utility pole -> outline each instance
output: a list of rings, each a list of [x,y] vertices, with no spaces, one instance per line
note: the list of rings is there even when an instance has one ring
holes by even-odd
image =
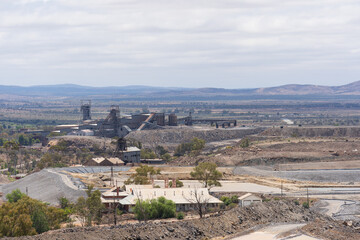
[[[308,207],[310,207],[309,202],[309,195],[308,186],[307,189],[307,203]]]
[[[111,172],[110,185],[113,186],[114,186],[114,178],[113,180],[114,176],[113,171],[113,166],[111,166]]]
[[[283,181],[281,181],[281,197],[283,197]]]
[[[114,204],[113,202],[114,209],[113,207],[114,214],[113,219],[114,217],[113,221],[114,219],[114,226],[118,225],[117,224],[117,214],[116,216],[117,212],[116,214],[117,206],[117,205],[115,201],[115,197],[114,200]]]
[[[26,194],[28,197],[28,187],[26,187]]]

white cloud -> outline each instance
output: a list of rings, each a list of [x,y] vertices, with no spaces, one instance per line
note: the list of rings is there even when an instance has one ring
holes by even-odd
[[[13,69],[26,69],[32,82],[42,82],[62,69],[75,74],[64,79],[56,76],[52,78],[57,82],[71,81],[76,83],[87,84],[84,78],[107,71],[126,75],[131,71],[147,71],[160,72],[152,82],[156,85],[161,85],[165,82],[169,85],[178,85],[178,81],[174,82],[167,81],[180,69],[190,84],[207,86],[211,81],[216,82],[216,77],[224,75],[229,78],[223,82],[234,83],[234,79],[247,75],[255,81],[247,81],[248,87],[263,85],[261,71],[273,73],[267,77],[273,78],[274,82],[295,81],[292,74],[318,71],[318,84],[323,84],[327,81],[337,82],[330,72],[353,71],[352,78],[346,81],[357,80],[359,68],[357,62],[360,33],[360,3],[355,0],[287,0],[196,0],[192,1],[178,0],[46,0],[6,0],[0,2],[0,72],[5,73],[0,84],[12,83],[17,74],[13,73]],[[142,73],[138,78],[128,77],[136,84],[145,84]],[[282,75],[280,80],[276,71],[283,71],[291,69],[291,75]],[[107,85],[114,85],[113,76],[100,82]],[[45,72],[41,80],[36,72],[40,69]],[[313,74],[308,74],[308,81],[314,83]],[[204,74],[204,69],[211,69],[212,75]],[[18,84],[29,84],[28,79]],[[80,79],[78,72],[82,72]]]

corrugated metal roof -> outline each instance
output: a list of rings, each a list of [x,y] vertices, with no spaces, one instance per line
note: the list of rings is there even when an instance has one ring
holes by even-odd
[[[100,163],[106,159],[104,157],[100,157],[98,158],[93,158],[92,160],[98,163]]]
[[[248,193],[244,195],[243,195],[238,198],[238,200],[243,200],[251,196],[257,198],[261,200],[261,198],[257,197],[258,196],[251,194],[253,193]]]
[[[120,158],[116,158],[115,157],[111,158],[108,158],[108,159],[111,163],[115,165],[119,164],[123,164],[124,163]]]
[[[127,150],[123,152],[136,152],[140,151],[140,149],[136,147],[127,147]]]
[[[188,204],[197,203],[198,201],[202,202],[211,203],[223,203],[220,200],[210,195],[207,188],[159,188],[145,189],[133,188],[132,194],[119,201],[123,205],[135,205],[138,199],[145,200],[149,200],[156,199],[159,197],[164,197],[175,202],[175,204]]]

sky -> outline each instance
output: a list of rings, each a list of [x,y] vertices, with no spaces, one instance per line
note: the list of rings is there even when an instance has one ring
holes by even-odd
[[[0,0],[0,85],[43,85],[68,83],[92,86],[113,86],[142,85],[172,87],[199,87],[244,88],[265,87],[289,84],[341,85],[360,80],[360,0],[355,0]]]

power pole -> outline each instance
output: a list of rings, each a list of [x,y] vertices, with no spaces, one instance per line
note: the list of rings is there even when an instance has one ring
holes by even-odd
[[[308,207],[310,207],[309,202],[309,195],[308,186],[307,189],[307,203]]]
[[[115,206],[113,208],[114,214],[113,218],[114,216],[114,226],[118,225],[117,224],[117,214],[116,216],[117,205],[115,201],[115,197],[114,200],[113,206]]]
[[[114,179],[113,166],[111,166],[111,167],[111,172],[110,185],[113,186],[114,186],[114,180],[113,177]]]

